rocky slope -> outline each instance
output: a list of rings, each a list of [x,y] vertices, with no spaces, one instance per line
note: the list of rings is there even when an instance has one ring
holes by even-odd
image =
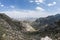
[[[32,25],[35,29],[40,30],[37,32],[41,32],[40,35],[42,33],[43,36],[46,36],[47,35],[51,37],[55,40],[56,37],[56,40],[60,40],[60,14],[56,14],[58,15],[47,16],[49,17],[41,18],[37,19],[36,21],[32,23]]]
[[[45,27],[43,26],[48,26],[52,27],[53,25],[53,28],[57,25],[54,23],[60,20],[60,14],[56,14],[58,15],[47,16],[49,17],[41,18],[37,19],[36,21],[32,23],[32,26],[39,28],[40,29]]]
[[[12,21],[12,19],[6,15],[4,14],[0,14],[0,40],[29,40],[28,36],[27,38],[28,34],[27,36],[26,34],[21,32],[22,28],[20,27],[22,27],[20,23],[21,22],[16,21]]]
[[[40,38],[38,34],[36,36],[34,32],[35,30],[31,25],[25,22],[12,20],[10,17],[2,13],[2,15],[0,12],[0,40],[40,40]]]
[[[40,18],[35,21],[32,23],[25,22],[23,21],[19,21],[13,20],[8,16],[2,13],[2,15],[0,12],[0,40],[41,40],[45,39],[46,40],[46,38],[50,37],[49,40],[60,40],[60,20],[59,22],[60,18],[59,19],[60,15],[51,16],[44,18]],[[32,24],[32,25],[31,26],[31,24]],[[45,38],[45,36],[46,36],[46,37]],[[43,38],[42,39],[42,37],[43,37]],[[53,39],[50,39],[51,38]]]

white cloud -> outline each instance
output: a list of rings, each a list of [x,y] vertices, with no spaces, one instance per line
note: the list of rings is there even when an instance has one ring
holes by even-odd
[[[35,0],[35,2],[39,2],[42,3],[46,0]]]
[[[35,2],[31,0],[30,3],[31,3]]]
[[[5,6],[1,3],[0,2],[0,7],[4,7]]]
[[[48,5],[49,6],[53,6],[50,2]]]
[[[36,7],[36,10],[40,11],[44,11],[44,9],[40,7]]]
[[[48,6],[52,6],[56,5],[56,2],[52,2],[54,3],[49,3]]]
[[[12,5],[9,7],[14,8],[16,7]]]
[[[39,5],[40,3],[44,3],[45,0],[35,0],[36,4]]]
[[[45,0],[30,0],[30,4],[31,3],[35,2],[38,6],[40,3],[44,3]]]
[[[56,4],[56,2],[53,2],[53,4]]]
[[[3,7],[5,6],[3,5],[2,3],[0,6]]]

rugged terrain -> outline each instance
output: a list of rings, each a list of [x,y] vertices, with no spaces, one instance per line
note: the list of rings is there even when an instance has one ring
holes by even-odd
[[[49,16],[44,18],[40,18],[35,21],[31,24],[37,31],[38,29],[40,33],[41,31],[40,35],[42,32],[42,36],[46,36],[47,35],[54,39],[54,40],[57,39],[55,40],[60,40],[60,14],[56,14],[56,15]]]
[[[8,16],[3,13],[0,13],[0,40],[43,40],[40,38],[47,36],[51,38],[53,40],[60,40],[60,14],[55,15],[53,16],[49,16],[45,18],[40,18],[35,21],[32,22],[22,21],[13,20]]]

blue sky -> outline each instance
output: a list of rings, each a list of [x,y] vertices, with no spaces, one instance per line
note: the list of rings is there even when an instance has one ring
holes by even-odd
[[[59,10],[60,12],[60,0],[0,0],[0,12],[3,12],[12,17],[43,17],[50,15],[57,14],[55,13],[60,13]],[[22,15],[23,15],[24,16],[22,16]]]

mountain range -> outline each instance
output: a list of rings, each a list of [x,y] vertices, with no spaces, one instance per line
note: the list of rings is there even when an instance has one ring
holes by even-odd
[[[15,20],[14,18],[14,20],[5,14],[4,13],[0,13],[0,40],[41,40],[41,38],[47,36],[51,38],[53,40],[60,40],[60,14],[58,14],[46,17],[42,18],[39,18],[33,21],[29,21],[28,19],[29,22],[26,21],[28,20],[23,21],[19,20],[21,21],[17,20]]]

